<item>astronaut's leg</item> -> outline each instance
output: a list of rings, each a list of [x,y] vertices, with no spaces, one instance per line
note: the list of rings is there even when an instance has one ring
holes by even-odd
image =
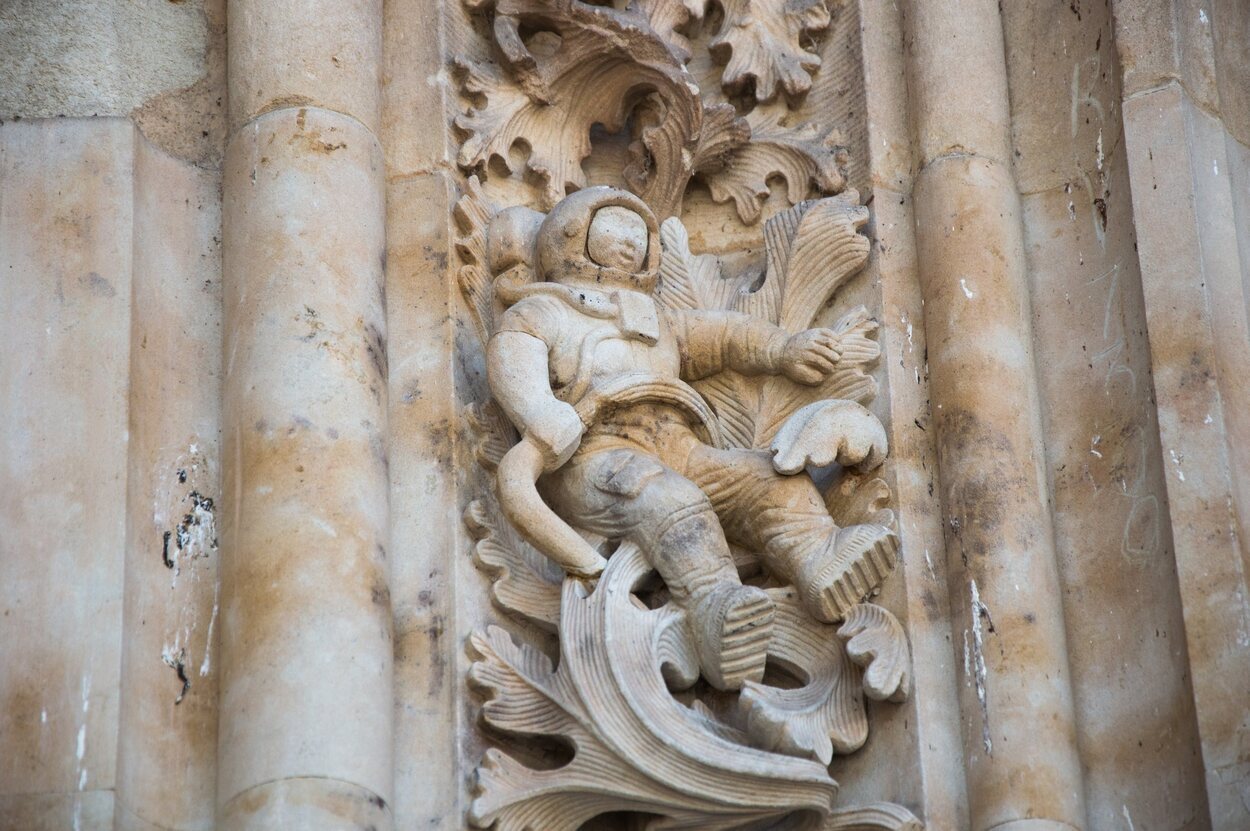
[[[540,482],[545,500],[570,524],[608,537],[628,540],[637,544],[663,578],[677,604],[687,611],[705,678],[719,689],[738,689],[744,681],[762,678],[775,610],[773,602],[763,590],[741,584],[721,528],[710,502],[697,486],[653,457],[631,449],[615,448],[581,454]]]
[[[895,567],[898,537],[887,527],[868,524],[839,528],[832,519],[816,486],[804,472],[790,477],[776,472],[766,451],[721,450],[698,443],[692,445],[680,469],[709,497],[726,535],[736,543],[761,552],[767,569],[780,579],[795,585],[807,610],[821,621],[833,622],[844,618],[851,608],[879,586]]]

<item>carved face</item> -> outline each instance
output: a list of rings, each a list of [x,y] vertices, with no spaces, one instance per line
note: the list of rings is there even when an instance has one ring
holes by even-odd
[[[595,212],[587,233],[587,253],[591,260],[600,266],[614,268],[633,273],[641,270],[645,264],[648,248],[648,228],[643,218],[630,209],[619,206],[606,206]]]

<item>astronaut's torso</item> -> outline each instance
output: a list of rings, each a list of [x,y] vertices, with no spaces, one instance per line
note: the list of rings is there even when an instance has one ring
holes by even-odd
[[[562,398],[570,394],[579,399],[586,389],[600,387],[623,375],[641,373],[677,380],[680,369],[680,355],[675,335],[662,314],[658,315],[658,339],[653,343],[623,331],[618,320],[597,318],[573,311],[566,317],[560,338],[549,349],[549,373],[553,391]]]

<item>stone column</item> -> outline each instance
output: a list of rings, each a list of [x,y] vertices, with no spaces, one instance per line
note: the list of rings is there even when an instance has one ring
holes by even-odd
[[[229,99],[232,127],[224,174],[224,325],[222,573],[218,828],[392,828],[392,628],[387,557],[386,343],[383,289],[385,200],[383,162],[378,140],[382,8],[380,0],[289,2],[238,0],[229,4]]]
[[[1084,827],[1084,810],[1063,619],[1047,491],[1019,198],[1011,167],[1010,116],[1001,21],[995,0],[912,0],[906,12],[911,104],[920,167],[913,193],[933,414],[936,429],[957,658],[962,667],[961,699],[971,828],[1019,831]]]

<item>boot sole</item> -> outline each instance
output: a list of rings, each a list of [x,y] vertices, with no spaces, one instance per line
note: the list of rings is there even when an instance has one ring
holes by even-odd
[[[721,645],[719,665],[723,689],[739,689],[745,681],[760,681],[763,675],[776,612],[774,601],[764,593],[760,592],[727,609],[721,629]]]
[[[823,621],[834,622],[844,619],[851,609],[882,584],[894,569],[899,543],[897,535],[891,531],[881,534],[879,529],[861,525],[854,537],[844,546],[843,550],[858,551],[850,556],[850,563],[840,552],[825,574],[820,575],[817,582],[824,583],[829,572],[841,572],[818,592],[817,600]]]

